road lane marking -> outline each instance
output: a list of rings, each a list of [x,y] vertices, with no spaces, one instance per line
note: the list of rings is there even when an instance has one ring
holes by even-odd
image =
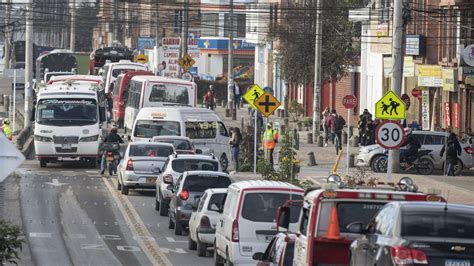
[[[85,239],[86,237],[86,235],[82,234],[65,234],[64,233],[65,237],[72,239]]]
[[[88,250],[105,250],[104,246],[101,244],[81,244],[81,249]]]
[[[30,234],[29,232],[29,237],[32,238],[52,238],[52,234],[50,233],[43,233],[35,232],[31,232]]]
[[[141,236],[146,237],[137,241],[137,242],[142,250],[153,265],[172,265],[168,258],[166,257],[165,253],[170,253],[164,251],[168,249],[160,248],[153,237],[146,227],[138,214],[127,197],[117,192],[114,188],[115,184],[111,183],[108,178],[102,178],[106,186],[115,202],[125,219],[127,224],[133,235]]]
[[[166,239],[168,242],[177,243],[186,243],[189,241],[180,240],[176,240],[172,237],[166,237]]]
[[[185,254],[187,253],[184,249],[180,248],[171,249],[167,248],[161,248],[162,252],[167,254],[172,253],[181,254]]]
[[[59,179],[54,178],[53,177],[52,182],[45,182],[45,184],[51,185],[57,187],[59,187],[63,185],[65,185],[68,183],[61,183],[57,180]]]

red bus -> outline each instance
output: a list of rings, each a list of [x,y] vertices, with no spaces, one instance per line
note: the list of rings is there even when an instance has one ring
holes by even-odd
[[[124,123],[125,109],[128,97],[129,82],[132,77],[136,76],[141,75],[141,76],[154,75],[153,73],[148,71],[139,70],[137,71],[129,71],[123,74],[120,74],[115,81],[114,88],[111,93],[112,94],[113,106],[112,113],[113,121],[118,124],[119,128],[123,128]]]

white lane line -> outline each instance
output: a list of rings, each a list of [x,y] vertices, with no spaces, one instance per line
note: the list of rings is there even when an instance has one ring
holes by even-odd
[[[96,174],[95,175],[89,174],[88,177],[102,177],[102,175]]]
[[[84,172],[89,173],[96,174],[100,172],[97,170],[88,170]]]
[[[33,233],[29,233],[29,237],[32,238],[52,238],[52,234],[51,233],[47,233],[31,232]]]
[[[84,234],[65,234],[63,235],[67,238],[74,239],[85,239],[86,237],[86,235]]]
[[[145,238],[137,242],[147,257],[153,265],[172,265],[168,258],[166,257],[165,253],[170,253],[164,251],[166,249],[160,248],[148,230],[138,214],[127,197],[119,193],[114,189],[114,185],[112,181],[106,178],[102,178],[107,188],[122,214],[133,235],[146,237]]]
[[[180,248],[171,249],[167,248],[161,248],[162,252],[167,254],[172,253],[181,254],[185,254],[187,253],[184,249]]]
[[[166,237],[166,239],[168,242],[177,243],[186,243],[189,241],[180,240],[176,240],[172,237]]]

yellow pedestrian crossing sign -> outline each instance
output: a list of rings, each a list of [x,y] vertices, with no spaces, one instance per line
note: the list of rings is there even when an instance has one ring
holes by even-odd
[[[375,104],[375,119],[400,120],[406,118],[406,112],[405,103],[396,93],[390,90]]]
[[[190,68],[195,64],[195,60],[187,53],[182,57],[184,58],[179,59],[178,63],[179,63],[182,68],[186,71]]]
[[[255,102],[255,104],[264,117],[268,117],[269,116],[281,105],[280,103],[272,94],[268,92],[264,92]]]
[[[264,92],[261,87],[255,84],[249,89],[247,91],[243,96],[243,97],[254,109],[258,110],[257,105],[256,107],[255,102]]]

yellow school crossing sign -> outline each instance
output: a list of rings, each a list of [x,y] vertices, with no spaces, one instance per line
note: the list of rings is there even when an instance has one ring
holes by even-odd
[[[281,105],[279,101],[270,93],[269,92],[265,92],[254,102],[258,109],[262,114],[265,118],[269,116]]]
[[[243,96],[243,97],[254,109],[258,110],[257,105],[256,107],[255,102],[264,92],[261,88],[261,87],[255,84],[249,89],[247,91]]]
[[[375,104],[375,119],[400,120],[406,118],[406,110],[404,101],[400,99],[398,95],[391,90],[390,90]]]

